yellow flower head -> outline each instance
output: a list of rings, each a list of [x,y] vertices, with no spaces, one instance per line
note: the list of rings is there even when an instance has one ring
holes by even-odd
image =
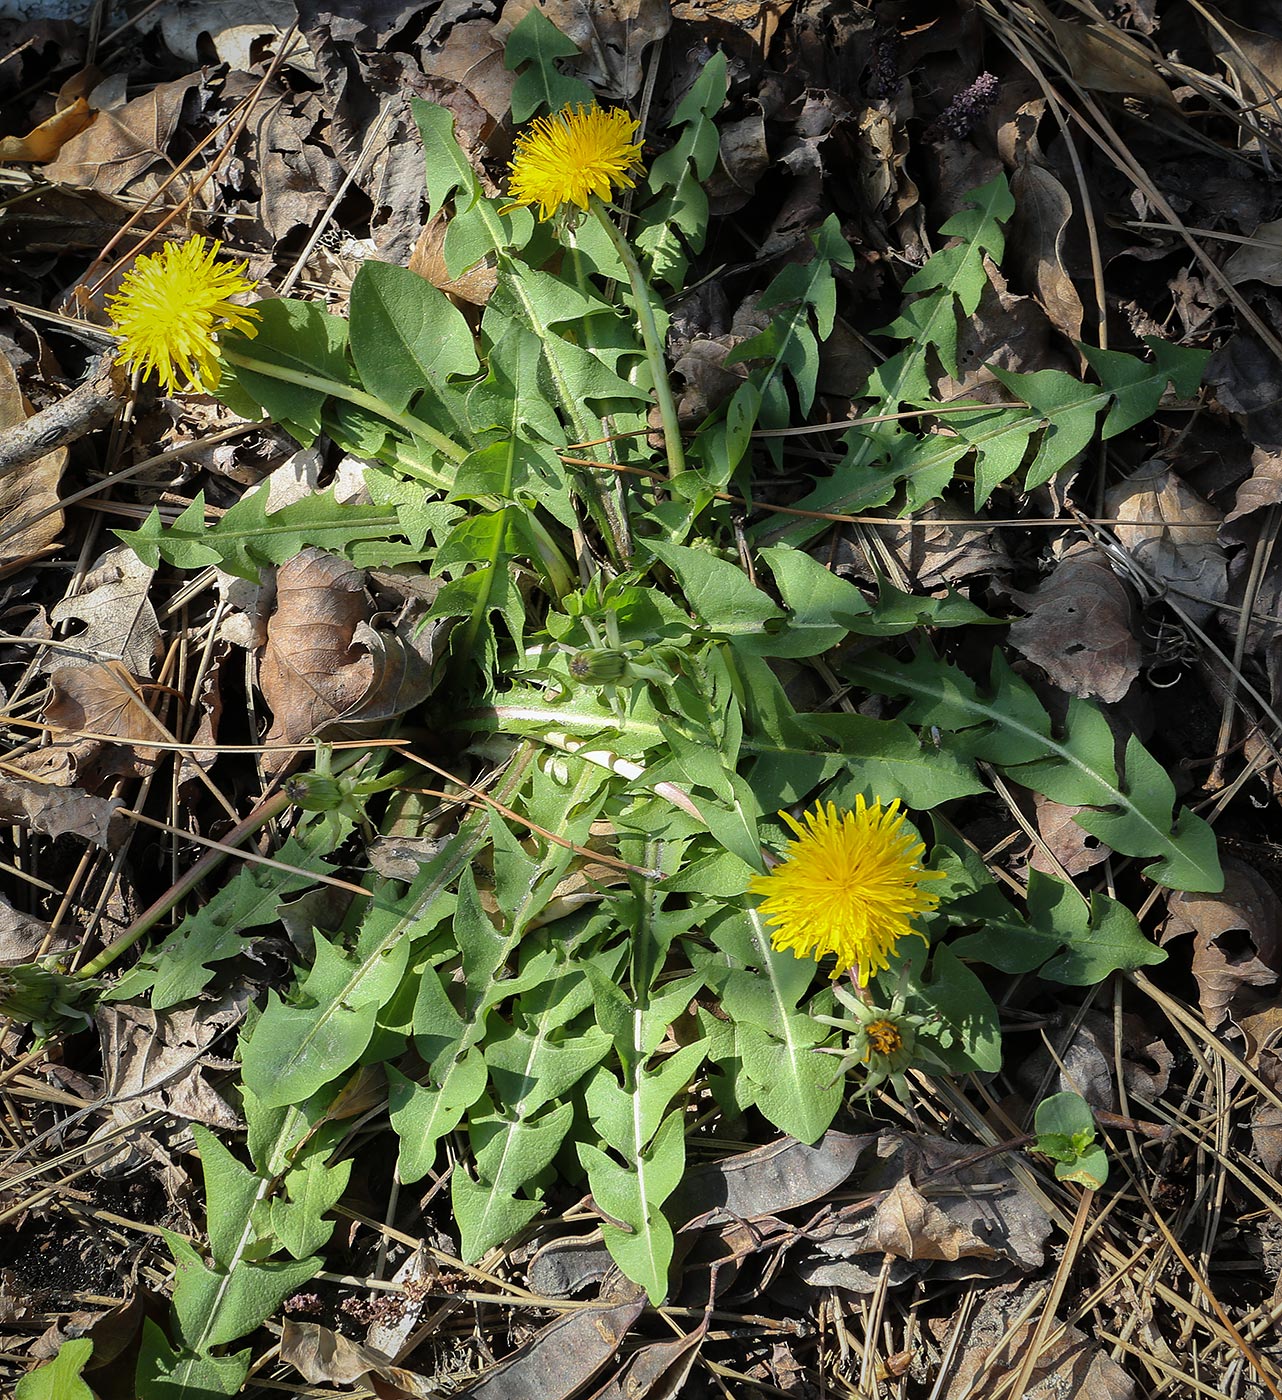
[[[926,847],[909,831],[903,831],[904,819],[897,800],[884,809],[878,800],[869,808],[861,795],[855,811],[839,813],[832,802],[804,815],[805,827],[786,813],[781,814],[796,834],[783,861],[768,874],[752,878],[751,892],[765,897],[759,911],[772,927],[772,941],[779,950],[791,949],[796,957],[836,955],[834,978],[853,968],[859,985],[864,987],[874,972],[887,969],[898,940],[907,935],[925,936],[912,924],[913,916],[936,908],[939,899],[921,888],[921,882],[941,877],[942,872],[923,869],[919,863]]]
[[[573,205],[586,212],[591,194],[609,202],[613,188],[635,187],[634,173],[641,171],[641,143],[634,140],[641,124],[621,109],[605,110],[595,105],[564,109],[552,117],[540,117],[517,138],[511,164],[510,194],[514,205],[538,205],[540,218],[548,219],[563,205]]]
[[[220,376],[216,337],[220,329],[235,328],[252,337],[259,312],[233,303],[230,298],[253,290],[256,284],[243,276],[247,264],[218,263],[220,244],[195,235],[181,244],[167,243],[158,254],[140,256],[122,281],[119,293],[108,299],[108,312],[121,341],[118,355],[132,369],[155,370],[167,392],[190,388],[213,390]]]

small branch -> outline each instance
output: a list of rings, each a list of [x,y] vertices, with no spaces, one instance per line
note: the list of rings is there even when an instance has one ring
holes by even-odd
[[[53,404],[0,434],[0,477],[16,472],[54,451],[66,446],[111,421],[124,400],[128,374],[118,362],[114,345],[99,356],[91,373],[71,391]]]

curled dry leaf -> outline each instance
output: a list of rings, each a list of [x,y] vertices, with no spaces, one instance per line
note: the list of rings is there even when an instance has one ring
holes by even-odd
[[[406,712],[431,692],[438,651],[452,624],[451,620],[420,628],[407,621],[404,634],[375,629],[367,619],[372,611],[361,570],[318,549],[307,549],[277,570],[276,608],[267,626],[267,640],[259,670],[259,685],[274,717],[265,741],[269,745],[291,745],[315,736],[352,737],[384,730],[389,720]],[[265,756],[264,767],[274,774],[290,764],[293,755],[282,752]]]
[[[274,718],[265,740],[268,745],[299,743],[351,709],[368,690],[373,676],[373,657],[355,641],[356,627],[366,620],[369,609],[361,572],[348,563],[316,549],[308,549],[278,569],[276,608],[267,626],[267,640],[259,670],[259,685]],[[290,763],[291,754],[265,755],[265,766],[274,772]]]
[[[948,1214],[923,1196],[905,1177],[896,1184],[878,1206],[872,1222],[860,1243],[862,1252],[879,1252],[910,1260],[956,1260],[963,1256],[991,1259],[996,1257],[995,1250],[972,1232],[967,1225],[950,1218]]]
[[[676,1340],[650,1343],[643,1346],[629,1358],[613,1379],[594,1396],[592,1400],[671,1400],[683,1393],[686,1382],[706,1336],[709,1318],[705,1317],[698,1327]]]
[[[1065,236],[1073,211],[1073,201],[1059,179],[1043,166],[1027,160],[1016,169],[1010,181],[1017,205],[1008,236],[1011,262],[1057,329],[1072,341],[1080,339],[1083,314],[1083,304],[1065,263]]]
[[[1216,535],[1222,514],[1198,495],[1158,458],[1146,463],[1106,493],[1106,513],[1118,522],[1113,528],[1118,540],[1146,573],[1176,594],[1180,606],[1197,622],[1205,622],[1225,599],[1227,584],[1227,556]]]
[[[67,448],[60,448],[18,470],[0,475],[0,573],[7,572],[10,566],[28,561],[48,553],[60,535],[63,527],[63,513],[58,505],[58,485],[67,460]],[[24,421],[29,414],[13,368],[8,358],[0,356],[0,436]]]
[[[1279,920],[1277,895],[1270,884],[1254,867],[1226,856],[1223,861],[1226,885],[1220,894],[1172,893],[1169,902],[1169,915],[1160,940],[1163,946],[1182,934],[1193,934],[1192,971],[1198,985],[1200,1009],[1211,1030],[1239,1010],[1249,1008],[1262,998],[1259,989],[1275,989],[1282,971],[1282,924]]]
[[[80,97],[44,121],[23,137],[8,136],[0,139],[0,163],[47,163],[56,158],[65,143],[88,128],[97,114],[91,110],[85,97]]]
[[[51,951],[61,951],[76,941],[73,931],[65,925],[57,931],[47,922],[15,909],[7,900],[0,898],[0,966],[15,966],[27,963]]]
[[[1282,448],[1256,445],[1251,452],[1251,475],[1237,487],[1232,510],[1225,517],[1223,526],[1227,527],[1268,506],[1282,503]],[[1222,535],[1239,541],[1243,536],[1240,528],[1233,531],[1223,530]]]
[[[280,1342],[280,1357],[285,1364],[293,1366],[310,1385],[350,1386],[362,1383],[370,1372],[379,1372],[390,1365],[391,1358],[376,1349],[360,1344],[326,1327],[313,1323],[286,1318]]]
[[[232,1133],[244,1127],[240,1118],[213,1088],[206,1075],[229,1068],[234,1047],[232,1032],[244,1016],[249,994],[242,988],[232,988],[216,1000],[160,1013],[135,1003],[101,1004],[94,1015],[101,1037],[105,1087],[98,1115],[104,1120],[93,1137],[114,1138],[111,1148],[87,1154],[100,1175],[111,1177],[126,1173],[147,1161],[159,1163],[171,1189],[181,1184],[181,1173],[169,1156],[169,1140],[187,1136],[186,1123],[197,1122]],[[153,1109],[164,1113],[160,1126],[149,1123],[144,1131],[137,1126]],[[119,1138],[117,1129],[133,1127],[133,1131]]]
[[[954,1166],[972,1155],[972,1149],[934,1136],[882,1133],[877,1152],[850,1181],[858,1193],[886,1192],[871,1219],[865,1210],[838,1217],[808,1232],[809,1247],[797,1253],[797,1271],[813,1287],[835,1286],[870,1292],[876,1285],[884,1252],[899,1261],[889,1275],[892,1286],[930,1268],[933,1277],[994,1277],[1014,1267],[1025,1271],[1041,1267],[1052,1222],[1041,1205],[1000,1157]],[[955,1190],[933,1190],[928,1202],[919,1189],[928,1180]]]
[[[409,261],[409,268],[451,298],[475,306],[485,306],[493,295],[497,282],[497,269],[484,261],[464,271],[456,278],[450,278],[444,256],[444,240],[449,221],[443,212],[423,227]]]
[[[146,742],[166,738],[165,732],[150,711],[135,679],[118,664],[62,667],[49,674],[51,696],[41,716],[54,730],[53,743],[34,756],[43,761],[40,771],[52,781],[75,783],[92,792],[117,775],[142,776],[152,770],[161,752]]]
[[[1071,695],[1113,703],[1121,700],[1139,675],[1143,648],[1134,633],[1133,609],[1129,590],[1092,546],[1084,543],[1066,552],[1047,579],[1030,592],[1011,594],[1029,614],[1012,625],[1008,639],[1017,650],[1043,670],[1054,684]]]

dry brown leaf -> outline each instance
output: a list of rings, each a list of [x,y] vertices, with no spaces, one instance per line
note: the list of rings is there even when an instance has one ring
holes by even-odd
[[[46,671],[74,665],[94,665],[117,660],[135,677],[150,678],[162,644],[161,628],[148,596],[154,572],[127,547],[118,546],[101,555],[84,579],[81,591],[58,602],[50,612],[50,620],[56,624],[83,622],[84,630],[67,638],[56,650],[51,649],[41,664]]]
[[[65,924],[58,931],[46,922],[16,909],[6,900],[0,897],[0,966],[15,966],[27,963],[51,951],[62,951],[76,941],[76,934]]]
[[[1074,820],[1085,808],[1057,803],[1039,794],[1033,794],[1038,832],[1063,871],[1070,876],[1080,875],[1108,858],[1111,849],[1087,831]],[[1035,844],[1029,860],[1031,868],[1054,876],[1060,872]]]
[[[314,134],[324,125],[325,112],[318,96],[310,92],[254,104],[246,137],[251,147],[250,162],[257,167],[257,183],[262,189],[250,210],[271,242],[279,243],[297,228],[313,228],[340,185],[344,174],[334,158]],[[240,75],[245,91],[237,94],[238,83],[228,83],[227,100],[239,94],[248,100],[255,85],[248,74]]]
[[[1241,84],[1245,93],[1255,101],[1271,107],[1282,88],[1282,40],[1233,22],[1208,3],[1200,7],[1205,23],[1205,33],[1209,46]]]
[[[591,1400],[674,1400],[679,1395],[686,1393],[684,1388],[706,1336],[709,1320],[705,1317],[698,1327],[676,1340],[645,1344],[630,1357],[611,1381],[593,1396]]]
[[[1205,382],[1216,389],[1220,404],[1229,412],[1241,416],[1243,429],[1250,442],[1264,444],[1282,444],[1282,366],[1275,355],[1250,333],[1238,332],[1214,353],[1207,365]]]
[[[963,1331],[941,1400],[964,1400],[992,1393],[1021,1361],[1041,1315],[1023,1284],[991,1288],[982,1295],[982,1304]],[[1109,1358],[1100,1346],[1071,1324],[1051,1328],[1020,1400],[1134,1400],[1136,1390],[1123,1368]],[[942,1315],[926,1323],[941,1341],[958,1325],[955,1318]],[[1020,1313],[1029,1320],[1016,1323]]]
[[[777,1214],[818,1201],[842,1185],[856,1168],[861,1157],[877,1139],[875,1134],[850,1135],[831,1128],[812,1146],[788,1137],[724,1160],[689,1170],[675,1189],[669,1208],[673,1221],[683,1228]]]
[[[443,45],[423,57],[423,68],[428,76],[458,83],[475,99],[479,106],[497,121],[503,121],[509,112],[516,73],[505,66],[503,45],[496,36],[496,27],[490,19],[476,19],[454,24]]]
[[[468,1388],[469,1400],[565,1400],[613,1360],[620,1343],[645,1309],[646,1299],[642,1296],[607,1308],[587,1308],[572,1312],[547,1325],[514,1355],[485,1373]]]
[[[1146,572],[1176,595],[1181,607],[1197,622],[1205,622],[1225,599],[1227,584],[1227,555],[1215,536],[1222,514],[1198,495],[1159,459],[1150,460],[1106,492],[1106,514],[1120,522],[1113,528],[1119,541]],[[1127,524],[1130,519],[1146,523]]]
[[[1118,29],[1092,24],[1079,24],[1045,15],[1044,20],[1054,36],[1075,80],[1089,90],[1140,98],[1177,113],[1179,109],[1165,82],[1155,69],[1151,53]]]
[[[356,640],[357,625],[366,621],[370,608],[359,569],[318,549],[307,549],[277,570],[277,604],[267,628],[267,640],[259,670],[259,685],[274,718],[265,740],[268,745],[287,745],[302,742],[354,708],[369,690],[374,677],[374,658]],[[264,765],[273,773],[292,761],[292,754],[265,755]]]
[[[1225,516],[1224,523],[1226,527],[1266,507],[1282,503],[1282,449],[1257,445],[1251,452],[1251,475],[1237,487],[1232,510]],[[1241,533],[1234,530],[1232,537],[1240,540]]]
[[[85,98],[81,97],[42,122],[24,137],[5,137],[0,140],[0,163],[16,162],[44,163],[54,160],[65,143],[88,128],[97,114],[91,110]]]
[[[444,242],[449,220],[443,212],[423,227],[409,261],[409,268],[449,296],[475,306],[485,306],[492,296],[497,284],[497,269],[485,262],[481,262],[454,278],[449,276],[444,257]]]
[[[117,799],[92,796],[78,789],[68,789],[0,774],[0,822],[28,828],[54,839],[66,835],[73,835],[107,850],[118,850],[130,828],[126,820],[115,815],[124,804]]]
[[[118,1141],[111,1152],[95,1159],[97,1172],[110,1177],[150,1161],[159,1164],[172,1187],[182,1176],[161,1139],[161,1132],[176,1139],[187,1135],[186,1123],[199,1122],[232,1133],[244,1126],[240,1118],[211,1086],[206,1074],[230,1067],[235,1041],[231,1033],[243,1018],[249,998],[245,988],[233,988],[216,999],[162,1013],[134,1003],[101,1004],[95,1014],[101,1038],[105,1090],[101,1113],[106,1121],[93,1137],[108,1137],[114,1129],[134,1125],[154,1108],[164,1112],[166,1126],[134,1131]]]
[[[867,1233],[860,1242],[862,1251],[886,1253],[907,1260],[956,1260],[963,1256],[986,1258],[996,1258],[995,1251],[967,1228],[951,1219],[944,1211],[923,1196],[907,1178],[902,1178],[891,1190],[877,1208]]]
[[[1021,371],[1057,367],[1050,326],[1043,310],[1033,298],[1012,293],[1006,278],[995,264],[985,257],[984,264],[988,279],[974,314],[959,321],[956,347],[957,379],[942,371],[934,381],[934,395],[945,402],[959,397],[981,402],[1006,403],[1010,395],[993,370]]]
[[[710,178],[704,185],[712,217],[724,216],[741,208],[748,202],[771,161],[766,141],[764,114],[758,105],[749,100],[750,115],[726,123],[720,128],[719,145],[719,161]]]
[[[1223,267],[1223,272],[1235,285],[1248,281],[1257,281],[1276,286],[1282,285],[1282,219],[1259,224],[1251,234],[1252,242],[1238,245]]]
[[[64,516],[58,505],[58,486],[67,461],[67,448],[60,448],[17,471],[0,476],[0,571],[18,562],[24,562],[48,553],[62,531]],[[0,355],[0,435],[24,421],[29,414],[11,362]]]
[[[67,142],[43,173],[52,183],[88,187],[101,194],[122,194],[152,167],[167,162],[168,147],[184,116],[184,109],[196,106],[204,79],[199,72],[168,83],[162,83],[119,108],[101,111],[93,125]]]
[[[1222,894],[1173,893],[1169,899],[1169,914],[1159,942],[1164,946],[1182,934],[1193,934],[1191,968],[1198,987],[1200,1008],[1208,1026],[1213,1030],[1239,1009],[1251,1007],[1262,998],[1257,989],[1274,989],[1282,972],[1282,932],[1276,891],[1254,867],[1227,856],[1223,859],[1225,886]]]
[[[294,1367],[310,1385],[350,1386],[362,1381],[369,1372],[377,1372],[390,1365],[392,1359],[380,1351],[357,1343],[322,1325],[286,1318],[280,1342],[280,1357],[283,1362]]]
[[[117,664],[63,667],[49,673],[52,696],[43,713],[44,720],[56,728],[76,735],[85,733],[110,736],[124,740],[133,747],[139,762],[153,763],[159,754],[156,749],[139,746],[164,737],[164,732],[148,707],[136,680]]]
[[[1080,338],[1083,315],[1083,303],[1067,270],[1064,253],[1066,231],[1073,212],[1073,202],[1063,184],[1045,167],[1027,160],[1016,169],[1010,182],[1017,206],[1008,235],[1008,257],[1055,327],[1073,342]]]
[[[1091,546],[1083,543],[1067,552],[1047,579],[1030,592],[1011,594],[1029,615],[1014,622],[1007,637],[1014,647],[1043,670],[1054,684],[1071,695],[1114,703],[1121,700],[1139,675],[1143,649],[1134,632],[1131,598],[1126,587]]]
[[[881,1133],[876,1156],[865,1159],[847,1187],[863,1195],[885,1190],[885,1204],[871,1223],[865,1212],[823,1221],[807,1233],[807,1246],[796,1252],[796,1271],[813,1287],[836,1286],[866,1293],[878,1285],[883,1250],[889,1249],[896,1261],[889,1276],[892,1287],[929,1269],[933,1277],[993,1277],[1014,1267],[1027,1271],[1041,1267],[1052,1223],[1040,1203],[1012,1174],[1008,1163],[995,1158],[971,1164],[969,1148],[938,1137],[887,1132]],[[911,1183],[937,1177],[954,1189],[935,1192],[927,1203]]]
[[[744,30],[766,51],[780,23],[793,8],[793,0],[672,0],[672,15],[674,19],[705,24],[710,21],[731,25]]]

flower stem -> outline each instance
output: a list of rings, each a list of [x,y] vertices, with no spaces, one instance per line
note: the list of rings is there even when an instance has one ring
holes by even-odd
[[[636,255],[598,198],[589,199],[591,211],[605,231],[628,274],[633,299],[651,372],[664,435],[669,477],[675,477],[686,469],[676,405],[672,393],[662,341],[651,303],[649,291]]]
[[[234,351],[220,349],[220,357],[229,364],[263,376],[317,391],[368,410],[401,428],[413,437],[424,441],[453,463],[460,463],[468,456],[468,451],[432,425],[406,412],[398,412],[377,397],[355,387],[318,375],[246,356]]]

